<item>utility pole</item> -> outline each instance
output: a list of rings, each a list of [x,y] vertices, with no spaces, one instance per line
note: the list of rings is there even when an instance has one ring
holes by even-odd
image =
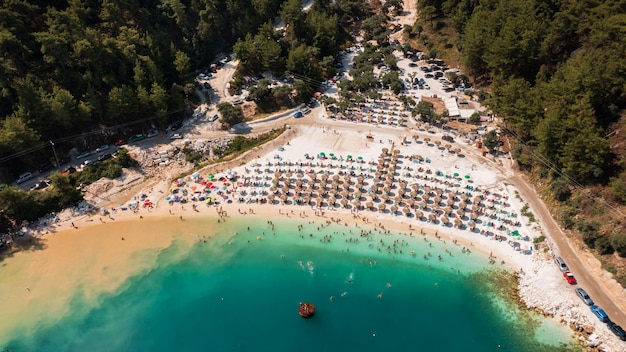
[[[55,149],[55,145],[51,140],[49,141],[52,147],[56,163],[56,167],[57,167],[61,166],[59,164],[59,160]]]

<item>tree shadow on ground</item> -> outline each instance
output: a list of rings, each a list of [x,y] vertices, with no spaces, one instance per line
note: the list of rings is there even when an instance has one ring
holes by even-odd
[[[37,251],[46,249],[47,245],[42,237],[30,236],[31,235],[26,235],[18,238],[17,235],[12,242],[4,244],[0,249],[0,262],[3,262],[5,259],[13,257],[16,253],[28,251]]]

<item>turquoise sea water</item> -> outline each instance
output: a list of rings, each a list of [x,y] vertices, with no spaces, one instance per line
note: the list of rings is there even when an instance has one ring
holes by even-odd
[[[42,326],[28,336],[17,336],[5,348],[21,351],[390,351],[402,350],[429,351],[565,351],[564,343],[570,342],[566,331],[539,317],[529,318],[491,292],[485,278],[492,277],[484,271],[491,270],[485,257],[461,252],[461,247],[431,239],[428,243],[420,235],[404,236],[394,244],[394,237],[376,232],[369,241],[358,235],[358,229],[335,225],[318,229],[319,224],[304,224],[299,232],[297,222],[275,221],[274,230],[266,223],[239,222],[219,225],[222,235],[209,239],[199,231],[197,244],[180,259],[181,246],[174,245],[160,254],[158,265],[150,271],[129,279],[116,293],[100,297],[97,306],[91,306],[77,294],[72,303],[70,315],[49,326]],[[307,321],[297,314],[300,300],[316,304],[316,315]],[[215,222],[206,221],[197,227],[214,226]]]

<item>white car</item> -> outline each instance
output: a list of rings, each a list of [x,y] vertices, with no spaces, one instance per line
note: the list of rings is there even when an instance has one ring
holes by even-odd
[[[146,138],[151,138],[156,136],[160,133],[157,130],[153,129],[151,130],[149,130],[146,134]]]
[[[178,133],[175,133],[171,135],[170,138],[172,140],[178,139],[182,139],[183,138],[182,134]]]
[[[209,119],[209,122],[213,122],[215,121],[220,117],[216,114],[212,115]]]

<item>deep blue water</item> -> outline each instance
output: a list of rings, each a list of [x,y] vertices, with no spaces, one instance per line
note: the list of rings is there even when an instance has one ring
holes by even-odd
[[[494,304],[494,295],[467,271],[480,270],[480,258],[458,254],[452,259],[436,260],[435,253],[443,253],[440,247],[418,247],[420,238],[404,245],[403,254],[380,252],[363,240],[359,245],[345,243],[347,237],[336,234],[331,244],[320,244],[321,235],[298,237],[294,225],[280,223],[274,236],[271,230],[246,232],[245,224],[222,231],[241,232],[236,236],[201,241],[181,260],[176,246],[161,253],[158,265],[149,272],[132,278],[114,294],[101,297],[97,307],[88,306],[78,293],[72,304],[72,314],[52,326],[40,327],[34,335],[17,337],[6,347],[18,351],[394,351],[398,350],[435,351],[563,351],[563,347],[539,344],[534,337],[538,333],[515,317],[515,309],[503,311],[502,304]],[[299,301],[315,303],[317,314],[307,321],[298,315]],[[327,234],[346,229],[337,226],[325,230]],[[432,250],[432,258],[424,260],[422,255]],[[414,247],[417,253],[411,257],[407,252]],[[390,237],[380,237],[386,243],[391,243]],[[316,229],[309,225],[305,233]]]

